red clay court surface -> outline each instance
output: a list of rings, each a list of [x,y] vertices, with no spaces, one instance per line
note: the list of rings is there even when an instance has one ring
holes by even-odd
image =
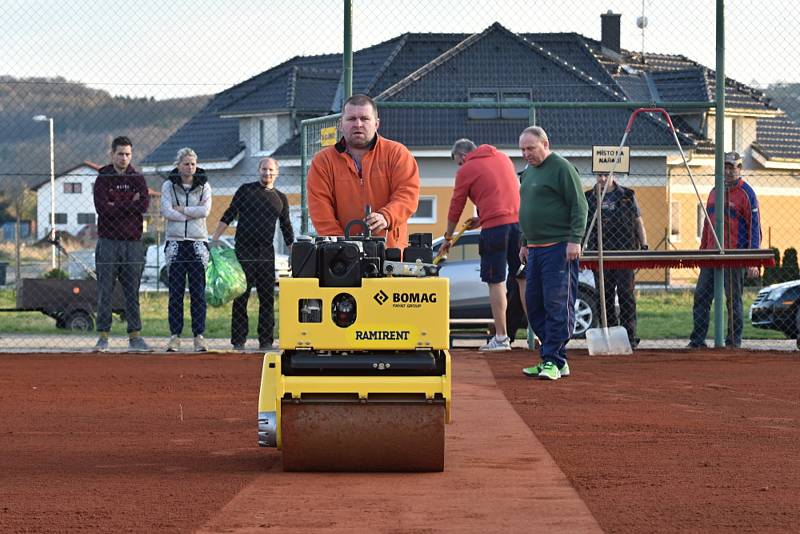
[[[483,357],[475,352],[454,351],[454,423],[447,428],[446,472],[430,474],[325,474],[281,472],[279,451],[256,447],[256,415],[261,356],[212,354],[200,355],[0,355],[0,532],[548,532],[798,532],[800,525],[800,359],[793,353],[710,351],[639,351],[632,357],[589,357],[582,351],[572,352],[571,377],[553,383],[524,378],[519,369],[533,360],[529,351]]]

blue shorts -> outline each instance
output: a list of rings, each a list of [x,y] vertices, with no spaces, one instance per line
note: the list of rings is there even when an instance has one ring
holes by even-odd
[[[515,275],[520,265],[519,257],[520,229],[518,223],[513,223],[480,230],[479,252],[481,260],[480,276],[482,281],[490,284],[495,283],[506,282],[507,269]]]

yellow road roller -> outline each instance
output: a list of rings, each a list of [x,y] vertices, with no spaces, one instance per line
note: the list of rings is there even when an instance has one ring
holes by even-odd
[[[451,365],[449,351],[449,302],[448,279],[438,277],[438,267],[432,263],[431,234],[412,234],[406,249],[385,249],[385,239],[366,236],[349,237],[349,224],[344,237],[307,239],[294,244],[292,252],[292,278],[280,280],[280,353],[266,353],[263,363],[258,410],[259,446],[280,448],[284,471],[443,471],[444,463],[445,424],[451,420]]]

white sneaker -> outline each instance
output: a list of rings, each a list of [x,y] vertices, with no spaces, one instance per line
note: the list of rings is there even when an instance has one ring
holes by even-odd
[[[171,335],[167,345],[166,352],[176,352],[180,350],[180,346],[181,342],[179,335]]]
[[[485,352],[503,352],[511,350],[510,342],[510,338],[506,337],[502,340],[498,339],[498,337],[494,335],[486,345],[481,346],[479,350]]]
[[[198,335],[194,337],[194,350],[197,352],[205,352],[208,350],[206,342],[203,335]]]

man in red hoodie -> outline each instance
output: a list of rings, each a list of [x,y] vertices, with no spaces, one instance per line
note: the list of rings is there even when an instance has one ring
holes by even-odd
[[[131,165],[132,153],[132,141],[127,137],[121,136],[114,139],[111,146],[111,163],[99,169],[93,191],[94,203],[97,214],[98,240],[95,252],[97,279],[98,304],[96,328],[99,336],[94,351],[105,352],[109,347],[108,338],[112,323],[112,297],[116,280],[121,283],[125,300],[125,311],[129,341],[128,346],[130,351],[150,351],[149,347],[141,336],[141,323],[139,299],[139,287],[144,257],[142,248],[143,214],[147,212],[149,202],[148,191],[144,177]]]
[[[487,344],[481,347],[480,351],[499,352],[511,350],[506,324],[506,291],[505,284],[508,268],[515,274],[520,265],[518,253],[520,236],[519,219],[519,183],[516,171],[510,158],[489,144],[477,146],[470,139],[460,139],[453,145],[451,156],[459,167],[455,180],[454,190],[449,209],[447,229],[444,235],[443,253],[447,253],[456,227],[468,197],[477,208],[478,216],[469,220],[472,228],[481,227],[479,250],[481,258],[481,280],[489,285],[490,301],[496,334]]]

